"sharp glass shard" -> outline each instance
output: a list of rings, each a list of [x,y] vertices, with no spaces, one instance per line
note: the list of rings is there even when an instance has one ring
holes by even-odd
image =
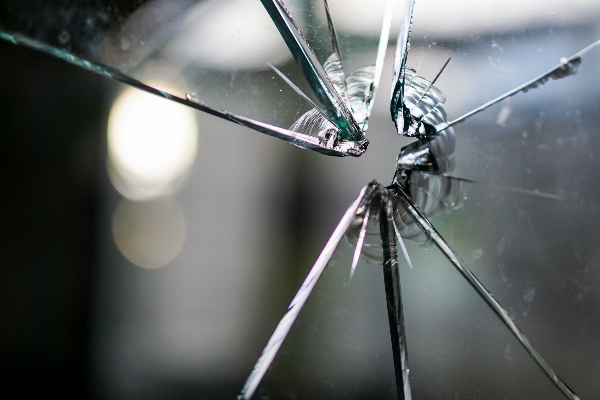
[[[449,62],[449,58],[432,82],[417,76],[416,71],[406,67],[406,59],[408,54],[413,2],[408,1],[396,51],[391,107],[392,117],[400,134],[418,138],[417,142],[403,148],[398,158],[394,184],[388,189],[379,188],[380,220],[384,273],[392,346],[396,375],[397,394],[399,399],[411,398],[402,307],[400,293],[397,254],[395,248],[396,241],[401,243],[410,266],[410,261],[403,244],[402,236],[424,242],[433,242],[463,275],[506,325],[552,382],[567,398],[574,399],[578,398],[568,386],[561,380],[510,318],[507,313],[483,286],[449,245],[435,230],[424,215],[432,215],[461,207],[463,197],[460,185],[461,180],[436,174],[451,172],[454,168],[455,135],[447,120],[444,94],[433,85]],[[333,39],[335,52],[325,64],[338,92],[348,93],[350,99],[354,94],[344,76],[337,47],[337,40]],[[525,90],[536,87],[551,78],[555,79],[572,74],[580,59],[580,55],[562,63],[562,69],[556,69],[514,91]],[[357,236],[354,256],[351,267],[351,277],[354,273],[364,241],[371,204],[367,203]],[[333,35],[329,11],[326,3],[326,10],[330,31]],[[304,118],[301,123],[308,123],[310,119]],[[365,80],[372,79],[369,71]]]
[[[400,109],[395,112],[400,116],[395,118],[398,133],[404,136],[415,137],[421,137],[433,133],[433,127],[445,121],[447,117],[444,103],[446,99],[442,92],[425,79],[416,75],[416,71],[409,68],[406,68],[403,78],[406,84],[403,89],[404,93],[404,99]]]
[[[330,260],[336,248],[345,235],[346,231],[356,217],[356,213],[359,208],[364,205],[368,205],[376,190],[378,189],[376,185],[370,185],[364,187],[355,201],[347,210],[298,292],[288,307],[288,311],[278,325],[239,395],[239,399],[250,399],[253,395],[272,362],[294,322]]]
[[[383,191],[381,205],[380,223],[383,257],[384,282],[387,304],[392,349],[396,379],[397,396],[399,400],[411,400],[411,395],[405,327],[400,282],[399,266],[396,248],[396,232],[393,217],[393,211],[394,204],[391,200],[387,191]]]
[[[409,68],[404,70],[405,75],[403,79],[408,86],[403,89],[404,95],[404,99],[400,109],[395,112],[402,115],[402,124],[398,126],[398,117],[394,118],[396,122],[396,127],[399,134],[411,137],[421,137],[433,131],[432,127],[447,119],[444,103],[446,99],[442,92],[437,88],[433,86],[449,62],[449,58],[434,79],[430,82],[416,75],[416,71]]]
[[[403,254],[408,265],[412,270],[413,267],[412,263],[411,261],[405,244],[396,224],[395,219],[392,219],[393,223],[394,230],[399,244],[400,244]]]
[[[353,276],[359,261],[361,253],[365,238],[367,225],[369,220],[370,208],[371,207],[367,206],[363,215],[360,229],[358,239],[356,245],[355,252],[353,257],[350,275],[351,279]]]
[[[325,71],[335,89],[342,95],[345,102],[348,107],[349,105],[348,90],[346,86],[346,78],[344,73],[342,64],[338,53],[334,52],[325,62],[323,65]]]
[[[307,43],[297,39],[304,37],[282,3],[275,7],[279,12],[278,16],[283,17],[278,24],[279,29],[307,78],[312,85],[314,91],[327,111],[330,107],[320,93],[329,93],[329,97],[335,98],[339,113],[349,116],[350,126],[356,122],[360,132],[368,130],[368,121],[383,66],[383,59],[388,42],[394,5],[393,1],[388,1],[382,26],[377,55],[376,64],[359,68],[347,77],[344,72],[332,18],[327,1],[324,1],[325,10],[333,51],[321,68],[308,44],[298,47],[298,43]],[[306,113],[295,122],[291,130],[302,130],[305,123],[311,127],[329,125],[326,121],[312,122],[312,110]],[[322,116],[330,123],[336,126],[338,132],[335,137],[344,138],[348,136],[346,132],[345,124],[340,124],[337,118],[332,117],[333,113],[328,111],[328,116]],[[364,142],[366,147],[366,138],[358,139],[351,134],[354,139],[358,141],[359,145]],[[317,132],[322,136],[331,129],[325,128]],[[275,12],[271,6],[264,5],[270,13]],[[287,26],[281,22],[287,20]],[[319,81],[321,86],[315,86]]]
[[[560,63],[553,68],[546,72],[494,99],[471,111],[449,122],[438,123],[434,128],[436,132],[440,132],[457,123],[465,120],[470,117],[499,102],[520,92],[526,92],[529,90],[534,89],[552,79],[554,80],[564,78],[573,75],[577,72],[577,67],[582,63],[582,56],[591,50],[600,45],[600,40],[588,46],[569,58],[561,58]]]
[[[397,188],[401,201],[405,202],[405,207],[418,224],[427,234],[465,278],[494,311],[523,346],[547,376],[568,399],[580,399],[557,375],[539,353],[531,344],[520,329],[516,325],[509,316],[505,309],[497,302],[491,294],[475,276],[464,263],[452,248],[439,234],[431,224],[426,217],[401,187]]]
[[[10,19],[13,15],[7,14],[5,20],[0,21],[0,37],[13,43],[30,47],[53,55],[92,71],[160,96],[189,106],[258,131],[290,142],[303,148],[338,156],[358,156],[364,153],[368,142],[346,105],[328,80],[325,72],[289,15],[284,10],[282,4],[275,2],[268,9],[272,10],[275,5],[289,25],[291,31],[283,34],[285,39],[292,37],[296,44],[291,51],[306,51],[306,60],[300,65],[305,67],[308,63],[315,72],[306,76],[323,109],[323,113],[333,120],[338,130],[339,142],[324,141],[305,132],[291,132],[281,127],[281,118],[270,118],[277,113],[268,116],[272,121],[243,116],[235,112],[239,107],[225,91],[219,99],[210,95],[218,92],[212,87],[201,88],[185,81],[179,82],[177,76],[190,67],[175,62],[162,72],[153,59],[156,55],[170,57],[180,55],[181,51],[172,49],[190,45],[183,40],[196,40],[183,34],[168,42],[171,33],[165,29],[158,29],[152,38],[140,39],[141,32],[132,32],[131,36],[146,50],[143,55],[135,53],[136,60],[115,57],[107,50],[90,50],[91,44],[84,46],[73,46],[76,42],[72,39],[61,48],[56,46],[45,35],[30,35],[25,26],[20,26]],[[207,2],[191,8],[180,8],[196,19],[196,24],[206,25],[205,20],[216,17],[219,12],[217,2]],[[140,25],[143,19],[151,20],[145,9],[134,14],[129,21],[112,21],[113,25],[122,24],[121,31],[126,32],[134,29],[144,29]],[[237,93],[249,92],[236,83],[236,74],[242,78],[246,72],[237,72],[240,68],[233,64],[228,86],[234,88]],[[103,45],[113,41],[113,35],[119,35],[106,26],[95,33]],[[172,83],[148,82],[148,71],[157,72],[176,76],[161,79]],[[215,85],[220,79],[209,69],[203,68],[195,75],[204,76]],[[246,9],[264,14],[264,8],[243,4]],[[120,50],[128,54],[135,48],[124,44]],[[293,83],[291,88],[305,99],[307,98]],[[191,54],[188,63],[195,64],[197,60]],[[131,37],[118,39],[123,43],[132,41]],[[158,0],[155,6],[159,8],[165,6],[162,1]],[[185,19],[183,13],[176,21],[185,25],[180,19]],[[159,42],[167,42],[164,48],[160,49]],[[24,15],[17,14],[17,21]],[[23,4],[22,8],[27,9],[27,4]],[[273,58],[282,57],[277,53]],[[155,48],[148,47],[151,42]],[[265,42],[262,47],[269,48]],[[253,97],[257,92],[251,90]],[[223,9],[229,4],[222,4]],[[14,26],[11,31],[7,26]],[[261,29],[258,25],[254,30]],[[286,79],[288,86],[291,81]],[[209,83],[204,81],[201,85]]]
[[[345,78],[339,47],[338,41],[327,0],[323,0],[329,34],[334,53],[328,59],[323,66],[332,83],[336,89],[342,96],[348,105],[348,92],[346,87]]]
[[[409,0],[405,2],[405,8],[402,14],[402,22],[400,27],[394,59],[392,84],[391,103],[390,108],[392,121],[396,122],[398,115],[398,111],[404,102],[406,84],[405,79],[405,72],[407,59],[410,48],[410,38],[414,4],[414,0]]]
[[[315,94],[328,116],[342,132],[342,139],[355,141],[365,148],[368,142],[353,117],[351,112],[344,103],[342,98],[330,81],[323,67],[319,62],[305,39],[302,33],[281,0],[262,0],[262,2],[281,34]]]

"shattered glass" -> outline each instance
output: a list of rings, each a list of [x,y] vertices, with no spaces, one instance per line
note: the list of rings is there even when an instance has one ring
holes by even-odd
[[[359,130],[339,130],[344,118],[317,110],[325,102],[290,54],[288,47],[260,1],[156,1],[120,3],[106,1],[46,3],[3,2],[0,15],[1,38],[40,50],[113,78],[321,153],[339,155],[342,141],[360,142],[357,132],[365,129],[370,145],[364,156],[342,160],[308,153],[299,156],[299,177],[306,182],[311,221],[298,230],[314,238],[308,255],[291,249],[293,244],[282,244],[293,256],[274,259],[288,261],[295,257],[306,261],[297,275],[305,275],[346,207],[366,183],[376,178],[385,185],[405,179],[402,169],[412,169],[409,194],[441,234],[504,308],[550,365],[581,398],[593,398],[600,390],[598,382],[600,283],[598,241],[598,170],[600,97],[599,48],[570,63],[564,60],[600,38],[600,7],[586,2],[557,2],[544,6],[538,17],[525,21],[527,5],[506,18],[506,6],[499,2],[464,10],[465,2],[416,2],[407,65],[427,80],[412,82],[436,104],[444,101],[444,108],[422,119],[433,127],[443,123],[446,112],[450,121],[562,63],[566,67],[520,93],[448,129],[429,144],[398,137],[388,107],[393,45],[387,50],[386,64],[370,119],[365,90],[373,75],[385,2],[361,2],[363,7],[344,16],[341,3],[330,1],[331,14],[339,39],[339,56],[333,50],[322,2],[288,1],[284,2],[328,75],[340,101],[351,106]],[[398,398],[383,277],[378,205],[357,219],[326,268],[254,398]],[[497,317],[418,226],[394,214],[406,246],[412,269],[398,246],[411,389],[413,398],[563,398]],[[135,359],[161,341],[148,336],[146,343],[112,358],[127,362],[126,377],[163,377],[181,369],[189,382],[204,374],[173,358],[170,372],[138,366]],[[291,286],[265,328],[244,327],[261,336],[248,355],[240,350],[235,377],[239,391],[277,321],[300,284]],[[251,156],[265,142],[251,131],[256,147],[222,144],[222,157]],[[277,176],[278,185],[263,185],[252,193],[273,199],[290,188]],[[237,263],[236,268],[265,260],[273,249],[269,246]],[[232,244],[228,230],[216,223],[214,240],[240,246],[243,237]],[[192,231],[201,242],[211,226],[198,216]],[[265,143],[274,153],[273,164],[295,152]],[[398,5],[392,25],[392,39],[397,35],[404,6]],[[243,215],[230,216],[229,231],[246,224]],[[219,257],[209,247],[200,254],[188,250],[185,257]],[[355,245],[364,241],[361,261],[355,266]],[[432,91],[427,85],[451,57]],[[233,124],[207,125],[220,135]],[[305,134],[313,140],[309,146],[288,132]],[[177,280],[198,279],[185,268]],[[261,314],[250,302],[240,313]],[[230,201],[248,201],[234,192],[229,194]],[[120,393],[147,393],[132,386]],[[279,275],[288,267],[284,262],[273,269]],[[415,129],[410,136],[423,136],[426,130]],[[217,196],[217,191],[206,191],[201,198]],[[155,278],[141,277],[150,288]],[[174,290],[163,296],[181,299]],[[107,338],[103,345],[118,354]],[[249,227],[265,224],[266,217]],[[199,327],[191,335],[203,335]],[[272,164],[262,168],[273,173]]]

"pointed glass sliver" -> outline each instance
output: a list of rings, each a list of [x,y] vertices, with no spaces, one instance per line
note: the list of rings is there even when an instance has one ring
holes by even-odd
[[[184,1],[156,0],[117,7],[77,3],[62,5],[24,1],[2,6],[0,17],[0,38],[48,53],[95,72],[261,132],[321,153],[340,156],[363,154],[368,142],[346,103],[329,80],[322,66],[326,59],[317,58],[300,29],[312,6],[294,0],[284,3],[279,0],[257,2],[248,0],[204,1],[193,4]],[[292,87],[269,67],[270,62],[318,106],[334,125],[335,140],[325,139],[324,133],[289,130],[296,120],[312,109]],[[374,64],[377,41],[371,44]],[[328,25],[323,16],[320,25]],[[293,19],[287,8],[294,11]],[[63,18],[66,12],[71,18]]]
[[[556,373],[549,364],[528,339],[524,333],[515,323],[508,313],[499,303],[477,277],[473,273],[450,245],[438,232],[431,224],[427,218],[402,188],[398,187],[397,190],[400,200],[398,204],[404,208],[413,218],[417,224],[431,239],[435,245],[443,254],[446,259],[450,262],[469,284],[480,296],[483,301],[491,308],[498,318],[514,336],[518,342],[527,352],[545,375],[555,387],[559,391],[566,397],[573,400],[578,400],[579,398]]]
[[[350,279],[350,269],[352,257],[351,245],[342,241],[332,260],[327,267],[254,395],[254,399],[301,398],[353,399],[371,398],[376,399],[397,399],[392,355],[382,269],[380,265],[360,262],[354,275]]]
[[[565,398],[542,372],[510,332],[437,248],[433,247],[424,252],[412,241],[407,243],[415,268],[409,271],[401,270],[401,276],[409,357],[412,392],[414,398],[502,398],[539,398],[560,400]],[[530,337],[553,365],[557,362],[555,350],[561,345],[545,343],[543,336]]]

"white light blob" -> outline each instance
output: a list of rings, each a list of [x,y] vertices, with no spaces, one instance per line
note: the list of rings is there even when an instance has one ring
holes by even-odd
[[[124,91],[115,102],[110,113],[108,125],[108,147],[109,169],[113,184],[123,196],[136,200],[143,200],[171,193],[182,176],[190,166],[195,158],[198,136],[198,130],[193,110],[153,95],[129,88]]]

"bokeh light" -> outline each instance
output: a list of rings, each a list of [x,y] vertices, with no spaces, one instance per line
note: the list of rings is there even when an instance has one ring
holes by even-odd
[[[159,97],[130,88],[125,90],[114,103],[110,114],[108,126],[108,148],[109,170],[113,184],[124,197],[135,200],[144,200],[171,193],[177,186],[195,158],[198,138],[198,130],[194,111]]]
[[[114,214],[112,222],[112,231],[114,240],[118,248],[127,259],[138,266],[150,269],[155,269],[167,265],[179,254],[185,241],[186,231],[185,217],[179,204],[169,196],[157,200],[138,202],[131,201],[124,199],[117,208]]]

